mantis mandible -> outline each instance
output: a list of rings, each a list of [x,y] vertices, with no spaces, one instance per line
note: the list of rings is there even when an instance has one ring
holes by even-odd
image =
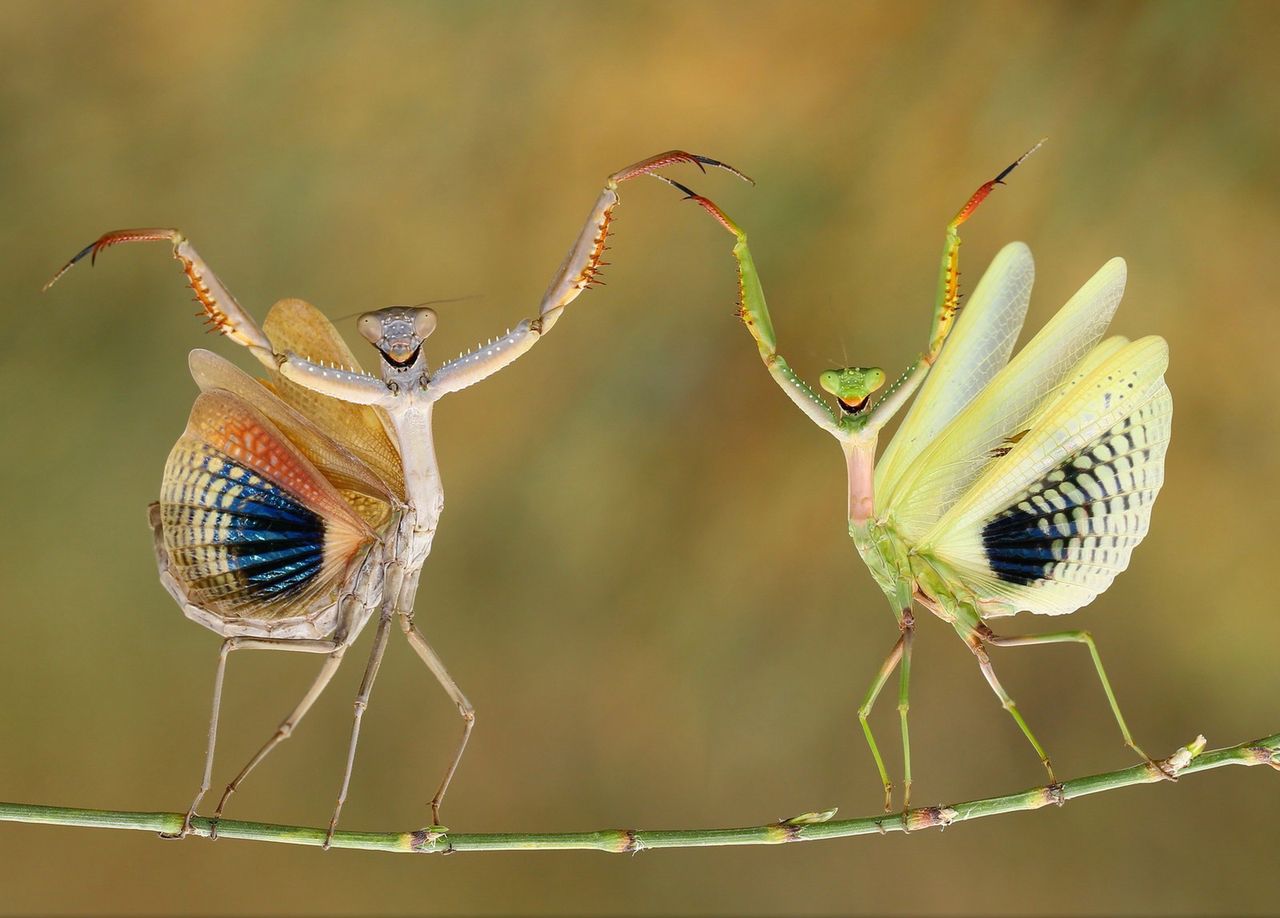
[[[454,703],[463,721],[462,734],[430,804],[433,823],[439,827],[440,808],[476,722],[474,708],[414,622],[414,599],[444,504],[433,440],[432,415],[438,400],[495,374],[526,352],[552,328],[567,305],[598,280],[620,183],[676,163],[717,167],[746,178],[725,163],[681,150],[644,159],[611,175],[540,304],[539,313],[497,339],[430,370],[422,346],[438,324],[431,308],[395,306],[360,315],[358,331],[378,352],[380,375],[366,374],[333,325],[314,306],[294,298],[276,303],[260,329],[185,237],[177,229],[131,229],[108,232],[77,254],[48,282],[46,290],[76,263],[119,243],[168,241],[210,326],[251,352],[267,370],[268,381],[258,381],[207,350],[191,351],[189,366],[201,392],[165,467],[160,500],[149,509],[161,582],[188,617],[223,637],[214,682],[212,709],[202,779],[180,834],[185,835],[211,782],[223,682],[228,658],[236,650],[277,650],[324,655],[325,660],[314,682],[271,737],[228,784],[213,814],[215,827],[233,793],[273,749],[291,734],[332,679],[350,645],[376,613],[377,631],[357,697],[345,766],[325,846],[331,841],[346,799],[362,721],[394,622]]]
[[[739,287],[739,312],[773,380],[812,421],[839,442],[846,460],[848,532],[895,615],[899,633],[857,712],[890,809],[893,787],[869,722],[869,711],[896,668],[899,672],[898,708],[903,758],[903,809],[909,807],[912,778],[908,717],[915,602],[950,624],[973,653],[987,681],[1057,784],[1048,755],[995,673],[986,648],[1068,642],[1086,645],[1124,742],[1162,775],[1169,776],[1137,746],[1120,710],[1091,634],[1081,629],[1017,636],[996,634],[986,620],[1023,611],[1055,615],[1074,612],[1110,586],[1148,530],[1152,505],[1161,485],[1173,406],[1163,376],[1168,360],[1167,344],[1159,336],[1102,338],[1124,290],[1127,269],[1122,259],[1111,259],[1010,362],[1025,316],[1035,271],[1028,247],[1014,242],[999,252],[962,312],[959,297],[959,229],[995,187],[1042,144],[1042,140],[973,194],[947,227],[927,350],[873,403],[887,376],[879,367],[846,367],[824,371],[818,383],[836,402],[834,410],[781,356],[745,233],[714,202],[663,176],[734,235]],[[877,466],[877,435],[919,388],[920,393]]]

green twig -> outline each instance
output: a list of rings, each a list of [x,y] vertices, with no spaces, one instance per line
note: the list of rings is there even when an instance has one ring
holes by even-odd
[[[944,806],[915,808],[905,813],[834,821],[835,811],[811,813],[767,825],[738,828],[663,830],[609,830],[563,833],[501,833],[449,834],[439,827],[404,833],[370,833],[338,831],[332,839],[332,847],[411,853],[498,850],[596,850],[614,853],[631,853],[653,848],[776,844],[948,826],[963,821],[1010,812],[1031,810],[1092,794],[1133,785],[1161,782],[1167,776],[1181,777],[1224,766],[1268,764],[1280,770],[1280,733],[1227,748],[1206,751],[1203,736],[1160,763],[1166,775],[1145,764],[1007,795]],[[182,828],[183,814],[112,811],[36,805],[0,803],[0,821],[140,830],[175,836]],[[322,829],[221,819],[217,825],[216,836],[299,845],[323,846],[326,832]],[[212,820],[198,816],[193,823],[193,834],[205,837],[212,835]]]

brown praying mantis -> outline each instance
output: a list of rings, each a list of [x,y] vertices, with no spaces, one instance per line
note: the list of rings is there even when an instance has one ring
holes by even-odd
[[[74,256],[46,286],[46,290],[81,259],[126,242],[168,241],[211,327],[249,350],[267,370],[267,380],[254,379],[211,351],[192,350],[189,365],[201,393],[165,466],[160,500],[149,509],[161,582],[189,618],[222,636],[202,778],[180,834],[189,834],[193,817],[211,783],[223,683],[229,654],[246,649],[322,654],[326,659],[311,686],[273,734],[227,786],[213,814],[215,827],[233,793],[276,746],[288,738],[330,682],[352,642],[376,615],[376,636],[357,695],[345,766],[327,838],[331,842],[348,790],[363,718],[394,622],[457,707],[463,723],[462,734],[430,804],[434,824],[476,722],[475,710],[414,621],[414,601],[443,507],[443,491],[433,443],[432,414],[439,399],[491,376],[524,354],[552,328],[567,305],[598,280],[620,183],[679,162],[720,168],[747,179],[730,166],[701,155],[674,150],[642,160],[611,175],[540,304],[538,316],[482,346],[430,370],[422,347],[438,323],[431,308],[394,306],[360,315],[358,331],[378,352],[380,375],[366,373],[332,324],[313,306],[296,298],[277,302],[260,328],[177,229],[130,229],[108,232]]]
[[[1029,249],[1021,243],[1010,243],[997,256],[961,311],[959,292],[959,228],[1002,180],[1038,148],[1043,140],[975,192],[947,226],[928,348],[879,399],[871,399],[887,378],[879,367],[831,368],[819,376],[820,387],[835,398],[835,409],[794,371],[777,350],[776,337],[746,235],[714,202],[663,176],[732,233],[738,272],[738,311],[773,379],[806,416],[840,443],[846,461],[848,534],[889,602],[900,632],[857,712],[884,790],[886,812],[891,808],[892,785],[869,722],[871,708],[896,668],[899,672],[898,706],[903,756],[903,809],[908,809],[912,779],[908,718],[915,602],[952,626],[974,655],[984,676],[1057,785],[1051,761],[992,667],[986,648],[1069,642],[1086,645],[1124,741],[1161,775],[1171,777],[1139,748],[1126,724],[1090,633],[1078,629],[1033,635],[999,635],[986,620],[1023,611],[1054,615],[1071,613],[1110,587],[1148,531],[1153,503],[1161,486],[1173,408],[1164,378],[1168,346],[1159,336],[1102,338],[1123,294],[1127,270],[1123,259],[1111,259],[1011,361],[1012,351],[1025,317],[1035,271]],[[919,389],[919,394],[878,463],[875,457],[879,433]]]

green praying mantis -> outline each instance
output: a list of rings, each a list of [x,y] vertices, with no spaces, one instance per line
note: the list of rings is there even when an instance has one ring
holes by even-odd
[[[1025,315],[1034,272],[1029,250],[1018,242],[1003,248],[961,311],[958,264],[961,224],[1039,144],[975,192],[947,227],[928,348],[877,401],[887,375],[878,367],[849,367],[824,371],[819,386],[836,400],[834,409],[782,359],[745,235],[715,203],[655,170],[678,162],[713,167],[747,178],[723,162],[677,150],[651,157],[611,175],[532,320],[432,370],[422,350],[438,319],[430,308],[395,306],[361,315],[358,331],[377,351],[379,375],[366,374],[327,318],[300,299],[280,301],[259,328],[182,234],[172,229],[121,230],[106,234],[72,258],[49,284],[82,259],[123,242],[168,241],[211,326],[250,351],[268,371],[266,380],[254,379],[208,351],[192,351],[189,365],[201,392],[168,462],[151,520],[161,581],[186,615],[222,637],[202,780],[182,830],[185,835],[210,784],[227,656],[242,648],[323,654],[325,662],[311,687],[267,742],[226,787],[214,813],[214,823],[247,775],[293,731],[328,684],[364,625],[377,618],[375,639],[357,698],[343,777],[328,832],[332,840],[347,793],[364,712],[394,624],[458,707],[463,732],[430,806],[434,823],[475,724],[475,711],[414,622],[414,602],[444,502],[433,442],[432,413],[438,399],[495,374],[533,346],[598,275],[620,183],[647,173],[683,191],[736,237],[740,313],[772,378],[806,415],[841,444],[848,476],[848,531],[893,611],[900,632],[857,713],[891,809],[893,787],[868,719],[873,705],[897,668],[903,761],[903,808],[909,805],[912,778],[908,718],[915,602],[954,627],[1055,783],[1050,759],[995,674],[985,648],[1071,641],[1086,644],[1125,742],[1158,770],[1132,739],[1090,634],[1079,630],[1020,636],[997,635],[986,621],[1023,610],[1066,615],[1105,591],[1147,531],[1169,437],[1172,401],[1163,380],[1168,350],[1162,338],[1101,338],[1124,290],[1125,262],[1109,261],[1013,360],[1010,356]],[[878,434],[920,392],[878,465],[875,460]]]
[[[1161,774],[1171,778],[1137,745],[1121,711],[1091,634],[1079,629],[1032,635],[998,635],[987,620],[1024,611],[1053,615],[1072,613],[1108,588],[1148,530],[1153,501],[1161,487],[1173,405],[1164,378],[1168,347],[1161,337],[1102,337],[1125,289],[1126,265],[1119,257],[1107,262],[1011,361],[1035,276],[1030,250],[1019,242],[1002,248],[961,311],[959,289],[960,228],[996,186],[1043,144],[1043,139],[975,192],[947,225],[928,347],[874,403],[887,375],[880,367],[847,367],[823,371],[818,383],[835,401],[835,409],[801,378],[782,357],[745,233],[711,200],[663,176],[732,233],[738,273],[739,312],[770,375],[802,412],[840,443],[846,462],[848,533],[891,607],[900,633],[871,684],[857,714],[883,787],[885,812],[892,809],[892,785],[868,716],[895,669],[899,671],[898,707],[903,759],[903,810],[909,807],[912,773],[908,712],[916,602],[952,626],[974,655],[987,681],[1057,785],[1050,757],[997,677],[986,648],[1071,642],[1086,646],[1125,743]],[[919,394],[878,464],[875,459],[879,433],[919,389]]]

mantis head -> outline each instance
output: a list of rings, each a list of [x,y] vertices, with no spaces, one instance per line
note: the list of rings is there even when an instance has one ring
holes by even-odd
[[[362,314],[358,321],[358,328],[361,335],[378,349],[386,365],[393,370],[406,369],[417,361],[422,343],[437,327],[437,315],[434,310],[424,307],[393,306]]]
[[[819,378],[820,385],[827,392],[835,396],[843,412],[847,414],[857,414],[866,408],[869,403],[870,395],[885,384],[886,377],[885,372],[877,367],[866,368],[849,367],[840,369],[833,369],[823,372]]]

